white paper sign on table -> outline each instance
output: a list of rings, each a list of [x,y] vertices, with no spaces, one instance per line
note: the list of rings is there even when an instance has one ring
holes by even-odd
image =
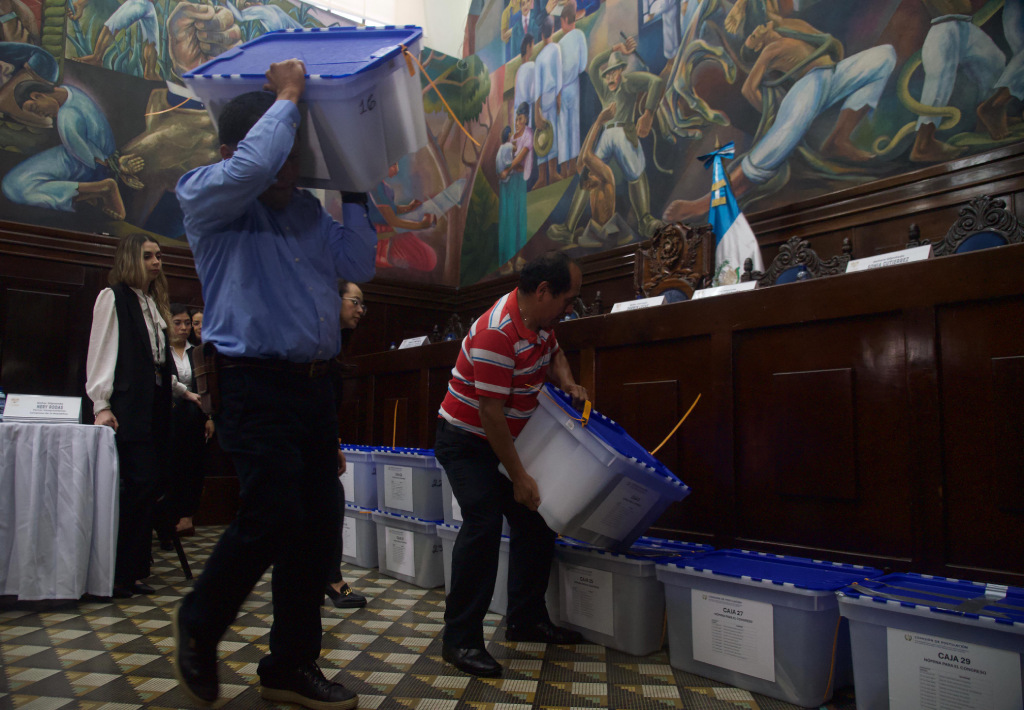
[[[704,298],[752,290],[758,286],[757,281],[749,281],[715,287],[704,288],[696,290],[693,295],[692,300],[698,300]]]
[[[619,302],[612,306],[611,313],[623,312],[637,310],[665,304],[665,295],[627,301]]]
[[[890,708],[933,708],[945,710],[1018,710],[1023,707],[1020,660],[1018,653],[931,635],[891,628],[887,629],[887,653]]]
[[[896,252],[886,253],[849,261],[846,268],[846,273],[850,273],[925,260],[932,256],[932,248],[929,243],[923,246],[914,247]]]
[[[413,485],[412,481],[413,469],[405,466],[385,465],[384,470],[385,479],[384,484],[385,497],[384,506],[407,511],[413,511]]]
[[[356,557],[358,538],[356,521],[349,512],[343,519],[342,532],[342,539],[343,551],[351,557]]]
[[[693,654],[695,660],[769,681],[775,683],[774,648],[774,627],[773,608],[771,604],[704,591],[694,588],[691,592],[691,611]]]
[[[576,565],[564,564],[562,568],[562,577],[563,607],[568,622],[576,626],[589,629],[607,636],[614,636],[614,627],[613,576],[611,572]]]
[[[11,394],[7,396],[3,414],[4,421],[32,423],[30,422],[81,423],[81,397],[66,397],[35,395]]]
[[[389,570],[411,577],[415,577],[414,535],[411,531],[398,529],[386,526],[385,530],[386,562]]]
[[[412,338],[408,338],[402,341],[398,348],[400,350],[429,344],[429,336],[427,335]]]

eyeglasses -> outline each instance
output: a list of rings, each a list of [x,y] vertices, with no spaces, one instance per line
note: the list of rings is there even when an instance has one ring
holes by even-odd
[[[368,308],[366,304],[358,298],[352,297],[342,297],[343,299],[348,301],[352,303],[355,307],[361,309],[364,313],[368,313]]]

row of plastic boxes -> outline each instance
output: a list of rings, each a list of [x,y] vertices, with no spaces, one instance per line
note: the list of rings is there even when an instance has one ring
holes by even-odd
[[[854,684],[858,710],[918,708],[1021,708],[1024,671],[1024,589],[911,574],[889,574],[867,567],[736,550],[713,550],[708,546],[642,537],[625,555],[560,538],[548,594],[548,608],[554,621],[579,631],[589,641],[641,657],[660,649],[667,638],[671,666],[804,707],[816,707],[830,699],[835,688]],[[459,526],[350,508],[347,517],[375,538],[369,543],[345,546],[347,561],[360,566],[378,566],[383,573],[425,588],[450,584],[452,550]],[[489,611],[504,615],[507,605],[508,536],[502,537],[498,576]]]

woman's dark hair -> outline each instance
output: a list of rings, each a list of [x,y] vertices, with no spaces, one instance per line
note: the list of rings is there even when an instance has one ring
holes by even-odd
[[[529,116],[529,104],[525,101],[520,103],[516,110],[516,115],[522,115]]]
[[[181,313],[187,313],[191,319],[191,311],[189,307],[185,304],[181,303],[171,303],[170,306],[169,313],[172,317]]]
[[[575,263],[562,251],[549,251],[535,258],[525,265],[520,273],[519,290],[524,293],[533,294],[542,282],[548,282],[551,288],[552,295],[557,295],[565,292],[571,288],[572,282],[571,265]]]
[[[188,308],[190,317],[195,315],[204,313],[204,306],[191,306]]]
[[[276,94],[264,91],[255,91],[239,95],[228,102],[223,109],[218,119],[218,134],[220,143],[229,146],[237,145],[247,135],[249,131],[256,123],[276,101]]]

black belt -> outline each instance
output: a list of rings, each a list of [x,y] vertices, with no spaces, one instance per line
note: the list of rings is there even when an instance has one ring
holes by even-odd
[[[471,432],[456,426],[452,424],[445,419],[439,417],[439,428],[443,431],[458,435],[470,437],[474,439],[480,439],[477,435]]]
[[[275,359],[229,356],[218,353],[218,364],[220,368],[245,367],[291,373],[307,377],[311,379],[323,377],[329,373],[331,365],[331,360],[319,360],[303,363]]]

